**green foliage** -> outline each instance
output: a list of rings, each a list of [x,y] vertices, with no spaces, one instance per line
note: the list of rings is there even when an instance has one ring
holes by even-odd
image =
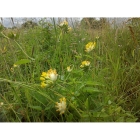
[[[30,60],[28,59],[22,59],[20,60],[16,62],[15,61],[15,65],[18,65],[30,63]]]
[[[80,23],[82,27],[86,28],[86,29],[90,28],[91,29],[98,29],[105,28],[108,24],[109,26],[109,24],[106,18],[101,18],[98,20],[95,18],[84,18],[80,21],[82,22]]]
[[[27,21],[21,25],[23,29],[24,28],[33,28],[37,26],[38,24],[30,20],[31,21]]]
[[[140,112],[139,108],[140,104],[139,85],[140,76],[139,75],[140,64],[139,53],[139,20],[134,20],[125,26],[121,26],[116,28],[111,28],[106,20],[102,18],[98,21],[93,18],[85,18],[81,21],[81,25],[86,20],[87,22],[85,26],[89,25],[90,31],[79,27],[73,27],[71,31],[66,30],[66,25],[63,30],[61,26],[54,21],[52,23],[46,22],[42,20],[36,28],[31,28],[34,26],[27,26],[32,22],[24,23],[22,28],[17,32],[12,28],[10,32],[8,29],[1,32],[0,45],[0,65],[1,69],[0,72],[0,121],[13,122],[13,121],[18,122],[135,122],[140,120]],[[41,83],[40,79],[42,72],[46,72],[51,69],[56,69],[57,74],[57,80],[52,82],[49,78],[51,84],[47,87],[41,88],[40,83]],[[56,106],[62,102],[62,98],[66,98],[66,109],[62,115],[60,115],[60,111]],[[88,53],[85,51],[85,47],[88,42],[93,42],[96,41],[96,47],[92,51]],[[81,68],[81,63],[86,60],[91,62],[89,66]],[[66,68],[70,65],[70,71]],[[15,32],[19,36],[15,37]]]
[[[4,28],[4,27],[0,22],[0,30],[1,32]]]

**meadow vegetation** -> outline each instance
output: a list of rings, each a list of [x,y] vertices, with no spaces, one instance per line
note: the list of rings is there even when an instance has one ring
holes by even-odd
[[[0,121],[3,122],[139,122],[140,120],[140,37],[140,18],[133,18],[129,19],[123,24],[118,26],[113,23],[109,23],[105,18],[102,18],[98,21],[92,18],[85,18],[79,23],[72,23],[71,25],[65,20],[58,24],[53,18],[51,23],[41,20],[38,25],[32,22],[27,22],[20,28],[7,29],[0,25]]]

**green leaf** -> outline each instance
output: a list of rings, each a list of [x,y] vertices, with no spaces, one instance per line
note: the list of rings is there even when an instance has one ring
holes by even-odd
[[[32,94],[31,94],[34,99],[36,99],[36,101],[44,105],[47,103],[47,98],[44,98],[44,96],[35,92]]]
[[[60,75],[60,79],[63,81],[65,79],[65,75]]]
[[[132,49],[132,53],[131,51],[133,58],[135,53],[135,48],[133,51]]]
[[[109,105],[112,103],[109,99],[108,102]]]
[[[40,110],[41,112],[42,108],[43,107],[37,106],[28,106],[31,108],[36,110]]]
[[[83,70],[75,70],[73,71],[70,72],[76,77],[77,76],[82,76],[83,74]]]
[[[138,119],[139,118],[126,118],[126,122],[136,122]]]
[[[116,108],[115,111],[116,113],[120,113],[120,112],[122,109],[120,106]]]
[[[99,115],[99,117],[109,117],[109,115],[107,113],[103,112],[102,111]]]
[[[86,85],[91,86],[105,86],[103,84],[98,82],[92,81],[88,81],[87,80]]]
[[[102,61],[103,59],[95,54],[94,53],[94,57],[99,60]]]
[[[67,122],[72,122],[73,116],[73,114],[69,114],[67,117]]]
[[[119,118],[114,122],[124,122],[124,117],[119,117],[121,118]]]
[[[80,55],[75,55],[76,58],[80,58],[81,60],[82,56]]]
[[[81,120],[79,121],[84,122],[90,122],[90,118],[88,114],[84,113],[83,113],[81,117]]]
[[[20,60],[16,62],[15,61],[15,65],[19,65],[28,63],[32,62],[28,59],[22,59]]]
[[[93,59],[94,58],[89,55],[84,55],[85,57]]]
[[[80,94],[80,92],[76,91],[74,94],[75,96],[79,96]]]
[[[140,95],[135,102],[134,109],[137,111],[139,111],[140,107]]]
[[[83,90],[83,92],[90,93],[101,93],[101,90],[97,89],[98,88],[89,87],[85,87]]]
[[[49,106],[45,108],[45,111],[50,110],[51,107]]]
[[[85,104],[86,109],[89,110],[89,103],[88,98],[87,98],[84,104]]]

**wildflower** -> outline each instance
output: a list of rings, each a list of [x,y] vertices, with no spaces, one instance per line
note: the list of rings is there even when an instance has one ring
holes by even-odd
[[[61,27],[66,25],[67,27],[68,25],[68,23],[65,19],[60,25]]]
[[[4,51],[7,51],[7,49],[5,45],[4,47]]]
[[[13,33],[14,37],[18,36],[15,34],[14,34]]]
[[[12,71],[10,72],[14,72],[14,68],[12,66],[10,70]]]
[[[47,85],[44,80],[43,82],[42,80],[41,85],[42,89],[43,88],[47,87]]]
[[[54,81],[58,80],[57,79],[58,74],[57,74],[56,70],[54,70],[50,69],[49,71],[48,69],[47,75],[49,76],[50,80]]]
[[[90,62],[88,61],[83,61],[80,67],[82,67],[80,68],[86,67],[90,65]]]
[[[99,39],[99,36],[97,36],[96,39]]]
[[[41,81],[44,81],[45,79],[49,79],[49,76],[47,72],[42,72],[42,74],[40,78]]]
[[[83,41],[87,38],[82,38],[82,42]]]
[[[69,33],[72,29],[71,27],[68,27],[68,28]]]
[[[18,67],[18,65],[14,64],[13,66],[14,68]]]
[[[60,115],[64,114],[66,110],[66,98],[64,97],[59,99],[60,101],[60,103],[56,102],[56,106],[54,106],[58,109],[57,110],[55,110],[60,112]]]
[[[68,72],[71,72],[73,68],[74,67],[68,66],[67,69]]]
[[[2,102],[1,101],[0,106],[3,106],[4,103]]]
[[[53,82],[57,80],[57,77],[58,75],[55,69],[53,70],[51,69],[46,72],[42,72],[42,74],[40,78],[40,79],[42,82],[41,81],[41,86],[42,88],[47,87],[53,83]]]
[[[59,26],[61,29],[63,33],[67,33],[71,31],[72,29],[72,28],[68,26],[68,23],[65,19]]]
[[[15,64],[11,67],[10,71],[11,69],[11,72],[14,72],[14,69],[19,67],[20,66]]]
[[[96,42],[89,42],[86,46],[86,50],[84,51],[88,52],[92,51],[95,47],[96,46]]]
[[[5,48],[1,49],[1,51],[3,54],[6,53],[7,49],[4,45],[4,47]]]

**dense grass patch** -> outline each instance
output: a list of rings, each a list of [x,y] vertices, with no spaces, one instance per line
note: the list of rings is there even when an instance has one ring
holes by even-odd
[[[139,32],[140,28],[138,19],[134,19],[129,21],[122,26],[114,27],[108,24],[96,29],[89,27],[85,28],[81,25],[71,27],[66,21],[60,24],[56,23],[54,19],[52,23],[45,22],[37,26],[28,28],[10,29],[1,29],[0,38],[0,121],[11,122],[134,122],[139,121],[140,117],[139,109],[140,105],[140,98],[139,94],[140,88],[140,77],[139,73],[140,67]]]

